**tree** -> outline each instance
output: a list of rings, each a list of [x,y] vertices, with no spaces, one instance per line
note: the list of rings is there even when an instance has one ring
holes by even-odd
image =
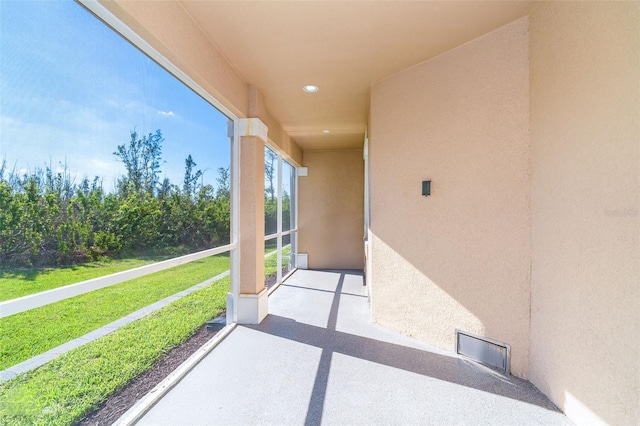
[[[226,198],[230,198],[230,171],[229,167],[225,168],[221,166],[218,170],[219,175],[216,179],[218,186],[216,193],[216,197],[221,198],[219,197]]]
[[[193,169],[197,165],[190,154],[185,160],[185,171],[183,183],[183,190],[184,194],[190,197],[196,193],[198,189],[197,181],[202,177],[203,173],[201,170],[197,170],[194,174]]]
[[[275,193],[274,180],[276,176],[275,163],[277,159],[277,154],[267,147],[265,150],[265,176],[268,182],[268,185],[265,189],[265,196],[269,196],[272,202],[275,198]]]
[[[288,193],[288,192],[283,190],[282,199],[282,224],[283,230],[288,230],[292,228],[291,217],[291,198]]]
[[[164,198],[168,197],[171,193],[173,186],[168,178],[164,178],[158,190],[158,195],[160,198]]]
[[[230,222],[231,218],[230,211],[230,169],[221,167],[218,170],[218,176],[216,180],[218,185],[215,199],[209,206],[207,212],[209,215],[211,224],[219,242],[226,244],[230,242]]]
[[[154,133],[141,137],[133,130],[128,144],[119,145],[113,154],[124,164],[126,171],[120,178],[114,192],[104,192],[100,178],[89,179],[85,177],[77,184],[65,164],[59,173],[50,165],[27,172],[7,171],[6,162],[0,160],[0,265],[31,266],[44,266],[85,262],[103,256],[130,254],[141,254],[150,250],[176,254],[213,247],[230,242],[230,169],[222,167],[218,169],[217,187],[202,182],[203,171],[196,168],[196,163],[190,154],[185,160],[185,174],[182,188],[162,177],[160,169],[163,138],[159,129]]]
[[[114,153],[124,165],[128,175],[119,181],[119,189],[126,197],[129,193],[154,195],[159,182],[163,137],[161,132],[158,128],[154,134],[150,133],[146,136],[139,138],[137,132],[134,130],[130,132],[131,138],[128,145],[118,145],[117,149]]]

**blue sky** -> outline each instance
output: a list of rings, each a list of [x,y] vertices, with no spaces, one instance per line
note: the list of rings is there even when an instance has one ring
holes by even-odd
[[[184,173],[184,161],[188,154],[192,155],[199,169],[205,170],[205,183],[215,184],[218,167],[228,167],[230,147],[226,132],[226,117],[73,1],[16,1],[0,0],[0,161],[6,159],[8,168],[25,171],[51,164],[56,170],[66,161],[69,170],[77,183],[85,176],[92,178],[96,175],[102,177],[105,190],[112,191],[116,178],[124,173],[124,169],[113,154],[119,144],[129,143],[131,129],[136,129],[139,135],[162,131],[164,138],[162,172],[175,184],[181,184]]]

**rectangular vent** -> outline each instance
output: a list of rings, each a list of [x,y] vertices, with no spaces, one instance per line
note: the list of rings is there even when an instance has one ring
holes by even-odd
[[[456,329],[456,353],[498,370],[507,374],[510,374],[510,346],[501,342]]]

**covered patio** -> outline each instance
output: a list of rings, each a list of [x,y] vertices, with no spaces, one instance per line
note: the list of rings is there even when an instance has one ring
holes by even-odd
[[[270,296],[268,316],[258,325],[239,325],[160,400],[148,410],[136,424],[145,425],[170,424],[528,424],[572,424],[542,393],[527,381],[503,375],[432,346],[373,324],[369,317],[367,290],[360,272],[298,270]],[[120,418],[131,420],[130,413]]]
[[[640,424],[640,245],[640,2],[528,1],[375,1],[341,2],[76,0],[144,54],[142,69],[154,61],[226,118],[219,134],[181,142],[182,131],[174,144],[213,145],[217,136],[229,148],[223,209],[226,245],[191,254],[189,261],[228,252],[230,285],[226,298],[227,327],[185,366],[119,420],[124,424]],[[458,356],[454,348],[460,331],[506,349],[506,376]],[[174,96],[165,105],[140,103],[130,114],[146,112],[157,119],[182,119]],[[106,84],[95,105],[109,104],[111,86]],[[275,249],[273,272],[267,273],[265,255]],[[153,92],[140,83],[140,100],[149,101]],[[264,282],[270,275],[280,285],[273,293]],[[192,195],[189,170],[181,193]],[[94,147],[80,137],[73,147]],[[68,103],[62,90],[55,109]],[[118,102],[122,110],[138,103]],[[178,220],[147,222],[173,225]],[[39,414],[51,414],[49,402]]]

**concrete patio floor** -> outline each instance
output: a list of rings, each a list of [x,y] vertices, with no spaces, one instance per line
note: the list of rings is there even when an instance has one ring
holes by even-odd
[[[488,424],[517,425],[530,424],[563,425],[572,424],[550,401],[527,381],[505,376],[449,353],[375,325],[370,322],[367,294],[361,274],[345,271],[318,271],[298,270],[270,296],[268,317],[259,326],[238,326],[139,421],[139,425],[248,424],[273,425],[329,425]]]

